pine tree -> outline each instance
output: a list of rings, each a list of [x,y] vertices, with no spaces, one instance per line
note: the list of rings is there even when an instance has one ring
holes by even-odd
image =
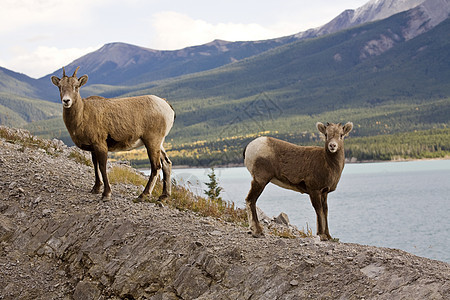
[[[216,175],[214,171],[214,168],[211,168],[211,171],[209,175],[208,173],[209,181],[204,183],[208,186],[208,190],[204,190],[204,192],[209,199],[222,201],[222,199],[220,196],[220,194],[223,189],[223,188],[219,186],[219,183],[216,177]]]

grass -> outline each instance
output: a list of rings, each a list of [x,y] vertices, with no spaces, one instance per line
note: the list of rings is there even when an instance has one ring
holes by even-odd
[[[243,226],[247,226],[247,216],[245,210],[236,207],[234,202],[217,199],[211,199],[195,195],[185,187],[179,185],[173,181],[172,188],[172,196],[162,200],[163,204],[176,209],[183,211],[189,210],[197,213],[202,216],[211,217],[238,224]],[[145,186],[147,182],[148,178],[129,167],[123,166],[115,166],[110,169],[108,176],[111,184],[123,183],[132,184],[138,186]],[[150,202],[158,202],[157,197],[162,193],[162,182],[158,181],[154,189]]]
[[[84,155],[81,153],[77,151],[72,151],[69,155],[68,157],[78,163],[88,166],[92,167],[93,165],[90,159],[89,159]]]
[[[123,183],[136,185],[137,186],[141,186],[139,185],[145,186],[147,182],[147,179],[141,174],[135,171],[135,170],[125,166],[115,166],[110,169],[110,170],[108,174],[108,178],[111,184]]]

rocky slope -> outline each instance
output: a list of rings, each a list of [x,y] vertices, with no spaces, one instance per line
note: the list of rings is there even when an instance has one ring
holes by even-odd
[[[13,143],[7,138],[0,141],[0,299],[217,299],[447,299],[450,294],[450,264],[418,257],[399,250],[332,242],[322,242],[315,238],[285,239],[268,234],[262,239],[252,238],[243,227],[212,218],[201,217],[189,211],[181,211],[148,203],[134,203],[133,199],[142,188],[119,183],[113,186],[114,195],[111,201],[101,202],[100,196],[87,193],[93,181],[92,169],[69,158],[74,150],[56,141],[47,141],[45,150]]]

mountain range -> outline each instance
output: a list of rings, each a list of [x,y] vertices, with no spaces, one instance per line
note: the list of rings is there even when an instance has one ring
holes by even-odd
[[[372,0],[357,10],[347,10],[331,21],[323,26],[293,35],[269,40],[255,41],[231,42],[220,40],[216,40],[204,45],[190,47],[173,51],[159,51],[122,43],[113,43],[104,45],[101,49],[86,55],[76,60],[67,66],[67,69],[74,69],[78,66],[91,77],[89,84],[132,85],[184,75],[212,69],[251,57],[269,50],[295,41],[313,38],[320,36],[337,32],[354,26],[388,17],[396,13],[410,9],[425,2],[447,2],[444,0]],[[61,74],[61,69],[43,78],[46,82],[51,75]],[[440,22],[443,18],[432,16]]]
[[[450,108],[449,23],[450,0],[373,0],[355,10],[347,10],[323,26],[292,35],[271,40],[232,42],[217,40],[207,44],[173,51],[159,51],[122,43],[111,43],[74,61],[66,67],[68,73],[81,65],[79,74],[89,74],[88,85],[82,89],[83,95],[97,94],[107,97],[153,93],[168,99],[175,107],[178,117],[171,137],[181,137],[186,141],[232,135],[243,128],[255,131],[267,130],[286,132],[296,127],[311,130],[317,118],[325,118],[343,120],[351,119],[360,126],[355,129],[357,135],[373,135],[392,132],[431,128],[449,123]],[[61,69],[38,80],[0,67],[0,123],[23,125],[35,120],[29,126],[34,132],[47,133],[58,136],[64,135],[64,127],[57,112],[59,99],[58,91],[50,82],[49,77],[54,74],[60,77]],[[27,107],[27,113],[20,112],[23,99],[36,103],[35,108]],[[40,115],[37,108],[43,111]]]

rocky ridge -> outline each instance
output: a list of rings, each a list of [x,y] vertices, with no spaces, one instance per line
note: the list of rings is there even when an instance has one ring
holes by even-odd
[[[448,299],[450,292],[450,264],[418,257],[399,250],[332,242],[322,242],[316,238],[285,239],[268,234],[263,239],[252,238],[247,229],[218,219],[201,217],[192,212],[178,210],[149,203],[134,203],[133,200],[142,187],[124,184],[113,185],[113,198],[107,202],[101,201],[100,196],[88,193],[93,181],[93,169],[70,158],[72,151],[82,154],[79,150],[67,147],[58,141],[47,141],[46,150],[16,144],[0,138],[0,299],[232,299]],[[21,130],[19,134],[30,134]]]

